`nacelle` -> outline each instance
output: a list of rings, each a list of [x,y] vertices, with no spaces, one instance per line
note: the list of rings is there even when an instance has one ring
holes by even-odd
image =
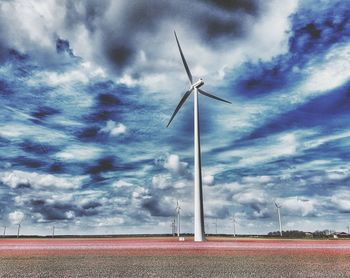
[[[192,85],[193,88],[200,88],[204,83],[202,79],[200,78],[197,82]]]

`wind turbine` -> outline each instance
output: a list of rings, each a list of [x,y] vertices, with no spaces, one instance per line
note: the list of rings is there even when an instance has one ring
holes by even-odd
[[[233,221],[233,230],[234,234],[233,234],[235,238],[236,236],[236,220],[234,215],[232,219]]]
[[[281,205],[276,202],[274,202],[275,205],[277,209],[279,222],[280,235],[282,238],[282,229],[281,218],[280,211]]]
[[[202,185],[201,162],[200,135],[199,116],[198,97],[198,93],[203,95],[223,102],[230,103],[230,102],[204,91],[199,88],[205,84],[201,78],[197,81],[193,83],[193,78],[184,56],[178,39],[175,30],[174,32],[175,38],[177,43],[181,58],[187,74],[188,78],[190,82],[190,87],[183,96],[171,117],[167,126],[168,127],[177,113],[185,102],[192,92],[194,93],[194,219],[194,241],[205,241],[204,223],[203,200]]]
[[[172,236],[175,236],[175,229],[176,231],[175,222],[175,218],[174,218],[171,223],[172,232]]]
[[[55,226],[53,226],[52,229],[52,238],[54,238],[55,234]]]
[[[179,204],[179,201],[177,201],[176,211],[177,213],[177,234],[179,238],[180,236],[180,212],[181,208]]]
[[[6,234],[6,230],[7,226],[5,224],[3,232],[3,236],[4,238]]]
[[[18,226],[17,234],[17,238],[19,238],[20,229],[21,227],[21,223],[19,223]]]
[[[21,224],[23,221],[25,217],[25,215],[23,215],[18,225],[17,236],[18,239],[19,237],[20,232]]]

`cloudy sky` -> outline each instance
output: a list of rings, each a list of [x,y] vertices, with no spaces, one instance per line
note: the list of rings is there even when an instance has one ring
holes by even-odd
[[[219,233],[233,233],[232,216],[236,217],[238,233],[265,233],[278,229],[277,214],[273,202],[280,202],[284,229],[315,230],[332,229],[344,232],[350,221],[350,52],[350,1],[242,0],[171,1],[159,0],[137,1],[1,0],[0,7],[0,226],[8,225],[7,233],[16,233],[16,224],[22,221],[22,234],[49,234],[54,224],[57,234],[152,233],[171,232],[170,223],[175,212],[176,200],[181,200],[183,232],[193,232],[193,99],[189,99],[170,126],[166,125],[178,102],[189,86],[173,33],[175,29],[194,78],[204,78],[205,90],[231,101],[231,105],[200,96],[201,132],[206,231],[213,234],[217,218]]]

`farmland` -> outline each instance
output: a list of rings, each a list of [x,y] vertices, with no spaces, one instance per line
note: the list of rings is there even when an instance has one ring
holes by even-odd
[[[0,239],[0,277],[326,277],[350,277],[350,241],[346,240],[276,240],[232,239],[210,238],[208,242],[198,243],[194,242],[187,238],[185,242],[179,242],[172,238],[141,238],[77,239]]]

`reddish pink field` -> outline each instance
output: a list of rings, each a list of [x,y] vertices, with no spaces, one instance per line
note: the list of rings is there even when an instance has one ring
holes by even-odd
[[[113,277],[247,277],[350,277],[350,240],[270,240],[211,238],[206,242],[194,242],[189,238],[184,242],[177,241],[173,238],[123,238],[107,239],[0,239],[0,277]]]
[[[206,242],[194,242],[189,239],[183,242],[176,241],[172,238],[120,238],[116,239],[0,239],[0,256],[41,255],[94,254],[98,254],[123,255],[127,254],[131,255],[168,254],[199,255],[203,254],[208,255],[238,255],[244,253],[254,254],[258,255],[267,252],[271,254],[284,253],[291,253],[298,254],[309,253],[342,255],[350,255],[350,240],[270,240],[236,239],[226,240],[212,239]]]

